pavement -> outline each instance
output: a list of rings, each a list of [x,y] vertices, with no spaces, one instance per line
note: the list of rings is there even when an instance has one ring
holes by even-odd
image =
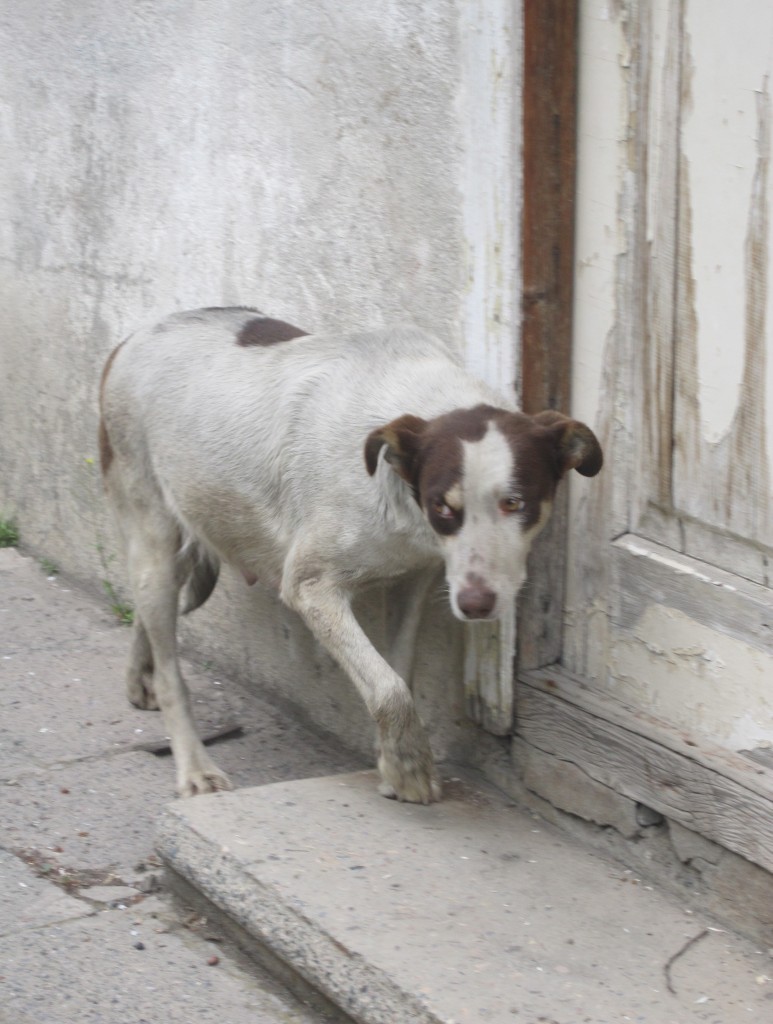
[[[12,549],[0,549],[0,1023],[5,1024],[193,1024],[264,1024],[317,1024],[339,1016],[303,1003],[244,957],[208,919],[170,898],[153,841],[163,807],[175,799],[172,759],[141,748],[166,745],[161,715],[134,709],[125,698],[123,678],[130,631],[116,622],[106,605],[57,575],[49,578],[37,562]],[[267,702],[209,671],[183,662],[201,729],[211,733],[237,722],[242,730],[217,743],[216,758],[238,786],[250,786],[362,768],[362,761],[294,723]]]
[[[185,801],[173,799],[174,775],[159,715],[134,709],[125,700],[122,682],[128,635],[102,604],[13,550],[1,550],[0,566],[0,1022],[11,1024],[127,1024],[360,1021],[364,1024],[602,1024],[632,1021],[648,1024],[730,1023],[773,1020],[773,951],[758,947],[683,904],[656,884],[586,848],[476,779],[445,767],[445,801],[428,808],[398,804],[377,797],[375,776],[358,759],[295,722],[264,699],[200,666],[184,665],[203,732],[220,736],[215,757],[241,789]],[[265,970],[272,966],[294,994]]]

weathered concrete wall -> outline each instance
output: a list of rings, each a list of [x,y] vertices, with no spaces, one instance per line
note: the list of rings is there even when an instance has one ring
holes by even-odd
[[[31,0],[0,9],[3,60],[0,64],[0,513],[18,520],[24,546],[96,586],[107,577],[120,587],[123,574],[94,463],[98,376],[106,354],[126,332],[173,309],[237,303],[251,304],[310,329],[410,320],[461,341],[461,331],[494,325],[494,334],[473,347],[484,370],[504,364],[514,380],[515,239],[513,165],[485,168],[486,136],[498,138],[490,153],[516,155],[512,86],[514,34],[498,30],[496,19],[515,19],[515,5],[397,0],[373,6],[348,0],[292,5],[275,0],[119,2],[115,0]],[[226,667],[280,688],[321,722],[362,747],[371,739],[358,698],[291,615],[264,593],[227,577],[215,599],[186,626],[186,640]],[[461,639],[447,612],[437,602],[423,663],[425,712],[436,717],[441,750],[465,750],[476,733],[464,719],[458,674]],[[377,633],[383,616],[376,597],[364,611]],[[499,105],[486,103],[489,82],[499,83]]]

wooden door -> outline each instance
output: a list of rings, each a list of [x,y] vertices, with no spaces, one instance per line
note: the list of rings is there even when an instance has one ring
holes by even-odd
[[[559,653],[539,672],[522,663],[517,715],[521,750],[555,758],[595,783],[647,805],[773,870],[773,318],[771,198],[771,79],[773,75],[773,7],[765,0],[742,0],[730,11],[721,0],[668,0],[660,4],[581,4],[579,35],[580,71],[572,409],[597,428],[608,458],[600,482],[574,486],[567,518],[566,580]],[[533,786],[549,788],[548,773],[532,773]]]

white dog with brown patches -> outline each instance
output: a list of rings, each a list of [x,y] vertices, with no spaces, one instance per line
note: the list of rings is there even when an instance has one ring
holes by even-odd
[[[129,700],[139,707],[162,709],[176,762],[179,793],[189,795],[231,787],[198,738],[177,660],[176,623],[180,590],[184,613],[202,604],[213,590],[221,561],[238,569],[248,581],[273,586],[350,676],[379,727],[381,792],[404,801],[427,803],[441,796],[429,744],[406,683],[426,585],[417,587],[388,663],[376,651],[351,612],[352,595],[360,588],[444,563],[452,611],[461,620],[495,619],[512,602],[524,580],[529,547],[548,517],[555,486],[570,467],[590,477],[602,468],[601,448],[589,427],[551,411],[532,417],[519,412],[470,375],[444,343],[414,327],[314,336],[242,307],[178,313],[124,341],[109,357],[102,379],[100,445],[106,487],[125,545],[136,610],[127,684]]]

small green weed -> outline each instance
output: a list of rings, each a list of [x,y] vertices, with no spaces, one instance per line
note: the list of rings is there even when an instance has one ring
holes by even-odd
[[[16,546],[19,541],[19,531],[15,524],[9,520],[0,519],[0,548]]]
[[[110,609],[122,625],[132,625],[134,620],[134,610],[130,603],[121,601],[116,592],[111,582],[107,579],[103,579],[102,584],[110,602]]]
[[[54,562],[49,559],[44,557],[45,558],[40,559],[40,567],[47,576],[56,576],[59,572],[59,568]]]

